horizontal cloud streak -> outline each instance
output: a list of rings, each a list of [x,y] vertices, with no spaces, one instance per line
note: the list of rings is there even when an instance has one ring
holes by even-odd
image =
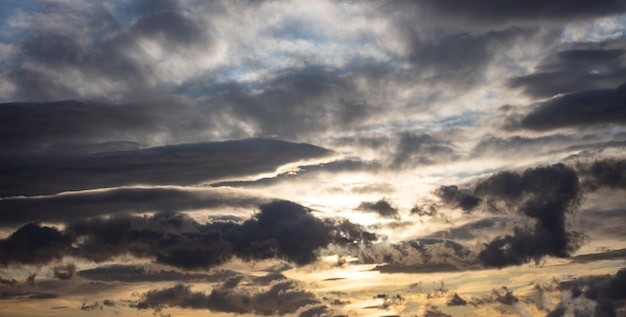
[[[281,165],[307,159],[321,158],[332,154],[328,150],[308,144],[299,144],[270,139],[246,139],[246,140],[190,144],[173,145],[136,150],[110,152],[82,155],[54,156],[35,156],[27,160],[5,159],[0,169],[0,196],[36,195],[57,193],[65,191],[113,187],[117,186],[146,184],[155,185],[191,185],[206,181],[230,177],[253,175],[275,171]]]
[[[181,284],[168,288],[148,291],[136,305],[138,309],[145,309],[150,308],[161,311],[165,306],[198,309],[207,309],[217,312],[225,312],[242,314],[249,313],[264,315],[282,315],[295,312],[300,308],[308,305],[321,303],[313,294],[299,288],[295,281],[277,281],[270,285],[268,289],[249,293],[223,286],[213,289],[210,293],[196,292],[192,291],[189,286]]]
[[[228,207],[233,208],[252,208],[268,201],[268,198],[256,197],[233,190],[182,188],[184,187],[132,187],[78,192],[46,196],[5,198],[0,200],[0,226],[13,226],[29,222],[43,222],[62,223],[80,220],[86,218],[108,215],[122,215],[152,212],[175,212],[202,209],[212,209]]]
[[[533,110],[520,120],[519,125],[522,128],[541,131],[569,127],[585,127],[593,125],[615,123],[619,124],[624,122],[626,118],[624,115],[624,104],[626,104],[626,85],[622,85],[614,89],[603,89],[589,90],[557,97],[551,100],[541,103]]]

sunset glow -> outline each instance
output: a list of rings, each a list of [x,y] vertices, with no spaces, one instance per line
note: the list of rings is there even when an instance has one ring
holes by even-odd
[[[2,0],[0,12],[0,316],[295,316],[299,317],[362,316],[442,317],[449,316],[626,316],[626,3],[622,0],[362,0],[101,0]]]

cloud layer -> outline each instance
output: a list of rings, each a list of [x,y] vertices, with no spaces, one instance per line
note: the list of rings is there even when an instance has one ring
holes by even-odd
[[[229,221],[215,221],[202,224],[182,214],[159,214],[141,217],[122,215],[105,218],[98,217],[68,222],[64,230],[32,223],[25,225],[0,242],[3,265],[22,264],[45,264],[69,255],[97,262],[110,260],[117,256],[129,254],[139,258],[154,259],[155,262],[185,269],[209,268],[223,264],[236,257],[246,260],[283,259],[300,265],[312,263],[318,258],[320,250],[332,243],[340,244],[367,243],[375,240],[377,236],[348,221],[323,220],[312,215],[309,209],[289,201],[274,201],[260,206],[260,212],[252,218],[240,223]],[[58,268],[59,276],[71,275],[68,268]]]

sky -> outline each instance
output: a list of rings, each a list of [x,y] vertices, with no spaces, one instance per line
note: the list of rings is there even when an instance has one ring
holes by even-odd
[[[413,0],[220,0],[210,1],[188,0],[3,0],[0,6],[0,316],[431,316],[626,316],[626,2],[622,0]]]

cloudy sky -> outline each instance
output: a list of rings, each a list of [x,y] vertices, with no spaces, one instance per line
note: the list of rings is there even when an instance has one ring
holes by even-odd
[[[626,316],[626,2],[622,0],[476,0],[313,0],[132,0],[3,0],[0,6],[0,316],[261,316]]]

